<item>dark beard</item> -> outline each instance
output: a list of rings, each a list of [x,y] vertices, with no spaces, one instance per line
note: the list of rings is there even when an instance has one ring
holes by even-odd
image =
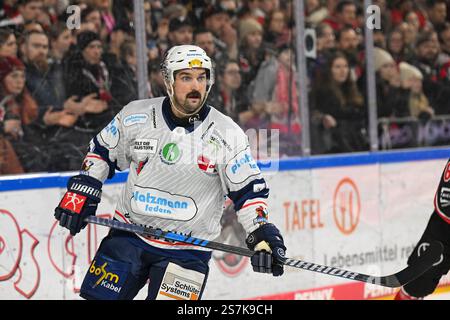
[[[43,59],[40,58],[33,60],[32,63],[36,68],[37,69],[42,73],[46,73],[48,71],[49,67],[49,65],[47,59]]]

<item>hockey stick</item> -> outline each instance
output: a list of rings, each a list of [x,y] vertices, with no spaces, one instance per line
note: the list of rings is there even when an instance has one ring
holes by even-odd
[[[417,262],[396,273],[385,276],[372,276],[342,269],[293,259],[289,258],[285,258],[283,264],[289,266],[342,278],[364,282],[392,288],[401,287],[415,279],[432,267],[440,258],[443,251],[443,246],[440,242],[436,241],[430,243],[426,250],[420,257]],[[172,232],[168,232],[157,229],[149,228],[137,225],[123,223],[116,220],[102,218],[94,216],[86,217],[86,222],[110,227],[116,229],[134,233],[146,237],[152,237],[165,239],[165,240],[185,243],[238,255],[250,257],[256,252],[249,249],[201,239]]]

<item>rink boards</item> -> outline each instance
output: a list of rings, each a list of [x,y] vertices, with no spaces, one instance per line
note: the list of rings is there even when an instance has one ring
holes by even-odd
[[[368,274],[381,275],[393,273],[405,267],[407,258],[423,231],[433,209],[433,199],[443,168],[450,154],[449,148],[396,152],[365,153],[348,156],[329,156],[283,160],[277,163],[261,163],[271,190],[269,219],[276,224],[284,235],[289,257]],[[78,293],[81,283],[96,250],[107,229],[99,226],[89,226],[73,239],[66,230],[59,227],[53,217],[53,211],[64,192],[67,179],[71,174],[48,174],[0,178],[0,299],[79,299]],[[286,267],[284,277],[278,278],[254,273],[247,258],[214,252],[210,265],[211,271],[203,299],[388,299],[396,291],[307,271]],[[115,177],[104,186],[102,200],[97,214],[110,218],[127,173],[117,173]],[[218,240],[235,245],[245,246],[240,228],[231,213]],[[444,278],[437,292],[447,292],[450,288],[450,278]],[[144,289],[137,298],[145,298]]]

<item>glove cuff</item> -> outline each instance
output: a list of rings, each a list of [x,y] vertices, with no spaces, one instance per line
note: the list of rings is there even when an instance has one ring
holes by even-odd
[[[262,225],[258,228],[249,234],[246,240],[246,244],[247,246],[250,250],[254,250],[255,246],[262,241],[264,241],[268,240],[266,235],[268,232],[268,230],[271,234],[275,229],[278,233],[278,230],[274,224],[270,223],[267,223]]]
[[[92,177],[85,175],[77,175],[69,179],[67,186],[68,191],[74,192],[85,196],[93,200],[93,201],[100,202],[101,197],[101,193],[102,183],[98,180]]]

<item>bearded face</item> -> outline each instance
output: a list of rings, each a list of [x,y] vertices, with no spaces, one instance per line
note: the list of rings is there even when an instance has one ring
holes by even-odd
[[[38,70],[43,71],[48,71],[48,60],[47,62],[48,54],[48,37],[44,34],[37,33],[31,35],[28,39],[25,44],[25,57],[27,62],[35,66]]]

